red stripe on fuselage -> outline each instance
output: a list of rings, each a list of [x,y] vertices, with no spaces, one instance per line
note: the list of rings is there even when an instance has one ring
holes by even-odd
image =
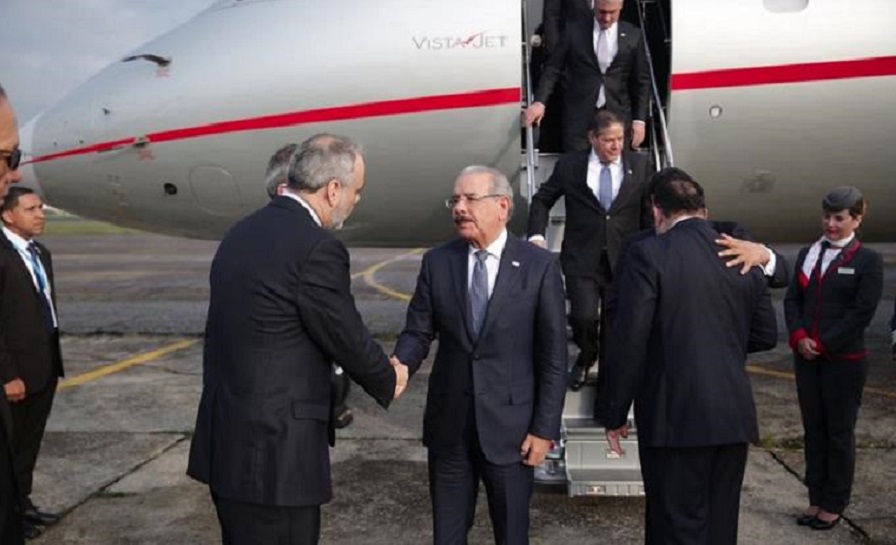
[[[831,62],[825,62],[727,69],[688,73],[672,74],[671,91],[679,91],[705,89],[813,82],[820,81],[890,76],[896,75],[896,56],[890,56]]]
[[[144,138],[150,143],[158,143],[239,132],[280,128],[306,124],[439,111],[497,106],[510,103],[520,104],[521,88],[505,88],[478,91],[467,93],[421,97],[374,102],[296,112],[244,119],[226,121],[147,134]],[[136,138],[128,138],[40,156],[23,164],[44,162],[69,157],[107,151],[134,144]]]

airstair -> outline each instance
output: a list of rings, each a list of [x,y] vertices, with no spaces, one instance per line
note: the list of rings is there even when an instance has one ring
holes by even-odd
[[[536,470],[536,481],[542,484],[566,485],[569,496],[636,496],[644,494],[638,455],[637,436],[633,413],[629,414],[629,437],[621,442],[625,453],[620,456],[610,450],[605,437],[605,429],[592,417],[597,388],[587,385],[578,391],[567,391],[562,419],[561,440],[555,445],[544,464]],[[673,155],[666,122],[664,98],[667,90],[668,67],[661,71],[662,88],[658,86],[654,59],[649,49],[658,49],[660,67],[667,67],[671,41],[669,30],[669,2],[661,0],[637,0],[637,14],[641,27],[648,39],[648,58],[651,68],[652,90],[651,118],[648,122],[647,152],[651,155],[655,170],[673,165]],[[535,145],[537,137],[533,128],[528,127],[525,135],[526,147],[521,158],[524,175],[521,192],[529,203],[537,189],[551,174],[559,154],[540,153]],[[565,221],[565,202],[561,198],[551,210],[549,224],[546,234],[549,249],[559,253],[563,237]],[[525,106],[531,103],[535,84],[531,79],[532,40],[527,38],[523,45]],[[531,36],[534,26],[530,26],[529,1],[522,0],[524,36]],[[591,371],[588,383],[594,383],[598,363]],[[540,14],[532,14],[535,20],[540,19]]]

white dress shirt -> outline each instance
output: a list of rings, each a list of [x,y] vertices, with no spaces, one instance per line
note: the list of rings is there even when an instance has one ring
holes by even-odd
[[[3,233],[16,249],[30,274],[36,291],[40,291],[40,285],[37,278],[37,273],[34,269],[28,247],[31,241],[24,239],[4,226],[2,229]],[[52,297],[52,288],[45,270],[42,278],[45,286],[43,294],[47,301],[50,308],[54,327],[58,328],[58,323]],[[43,262],[41,266],[43,269]]]
[[[601,73],[605,73],[608,68],[612,63],[618,51],[618,24],[615,23],[604,31],[595,19],[593,27],[593,46]],[[606,96],[605,87],[602,83],[595,106],[599,108],[606,104]],[[600,36],[603,31],[606,44],[606,48],[602,56],[599,48]]]
[[[499,268],[500,260],[506,245],[508,235],[506,229],[503,229],[499,236],[485,249],[488,253],[485,263],[488,280],[488,297],[490,298],[493,292]],[[476,261],[475,253],[479,250],[470,244],[468,254],[467,284],[469,290],[472,284],[473,271]]]
[[[802,270],[806,277],[810,277],[814,269],[820,253],[822,241],[827,241],[830,245],[822,257],[821,274],[824,275],[830,265],[840,253],[844,247],[848,245],[855,237],[855,232],[848,237],[837,241],[832,241],[824,237],[815,242],[809,250],[804,261]]]
[[[596,196],[599,196],[599,185],[600,175],[603,165],[595,151],[592,149],[589,157],[587,175],[587,185]],[[614,201],[618,194],[624,179],[624,173],[621,156],[621,154],[616,160],[607,164],[610,172],[612,183],[612,193]],[[609,209],[606,203],[601,203],[605,209]]]

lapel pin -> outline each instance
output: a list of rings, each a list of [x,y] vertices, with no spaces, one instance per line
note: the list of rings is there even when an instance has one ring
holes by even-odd
[[[512,261],[511,264],[514,267],[519,267],[520,265],[521,264],[517,261]]]

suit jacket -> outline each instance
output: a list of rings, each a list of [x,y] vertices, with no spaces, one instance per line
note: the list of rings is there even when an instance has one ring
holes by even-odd
[[[624,180],[608,212],[587,184],[589,150],[564,154],[558,162],[550,178],[541,185],[530,206],[528,225],[528,236],[544,235],[549,219],[549,210],[561,196],[565,196],[566,221],[561,252],[561,263],[565,275],[593,277],[597,275],[602,249],[607,248],[611,268],[613,273],[625,238],[644,228],[652,227],[652,214],[646,198],[649,174],[648,159],[643,155],[626,151],[623,155]]]
[[[605,86],[606,107],[627,120],[647,121],[649,112],[650,88],[650,75],[643,35],[639,29],[623,20],[618,22],[618,52],[604,75],[600,71],[593,43],[594,18],[569,21],[563,43],[550,54],[539,82],[535,99],[546,104],[562,76],[566,75],[567,86],[564,98],[563,126],[564,135],[585,136],[588,124],[593,114],[601,85]]]
[[[275,506],[319,505],[332,499],[328,445],[334,442],[331,408],[331,362],[336,362],[381,405],[387,408],[394,394],[395,376],[387,358],[363,324],[350,291],[349,255],[343,243],[317,224],[300,204],[288,197],[277,197],[266,206],[237,223],[224,237],[213,260],[210,276],[211,291],[203,358],[203,387],[187,474],[209,485],[214,493],[231,500]]]
[[[48,332],[45,325],[44,308],[41,297],[19,252],[4,235],[0,232],[0,379],[4,383],[20,377],[26,385],[26,394],[39,392],[48,387],[53,379],[64,375],[59,342],[58,331]],[[36,242],[40,252],[40,259],[50,285],[55,307],[55,286],[51,254],[45,246]]]
[[[639,443],[648,447],[697,447],[751,442],[759,439],[755,409],[745,363],[748,351],[771,349],[776,344],[777,326],[766,278],[755,268],[746,275],[724,265],[714,241],[719,235],[702,219],[683,220],[667,232],[632,244],[626,255],[626,273],[618,279],[619,300],[611,325],[614,342],[608,344],[608,355],[599,372],[606,373],[606,392],[599,415],[608,428],[615,429],[625,423],[630,405],[634,398]]]
[[[593,20],[593,11],[589,0],[545,0],[543,7],[543,29],[546,48],[551,51],[561,44],[567,21],[580,20]]]
[[[772,276],[767,277],[769,287],[774,289],[787,287],[790,279],[790,271],[789,264],[785,256],[773,249],[769,248],[775,255],[776,266]],[[708,227],[720,234],[726,234],[742,240],[754,241],[752,235],[737,222],[727,221],[707,220]],[[616,274],[624,276],[626,267],[627,253],[629,246],[649,237],[655,236],[656,232],[654,228],[649,228],[641,231],[626,239],[616,265]],[[618,300],[618,286],[613,283],[607,293],[607,311],[612,315]]]
[[[473,336],[468,294],[468,243],[459,239],[429,251],[424,256],[415,292],[408,308],[406,326],[399,338],[395,350],[397,358],[415,372],[426,358],[432,340],[438,335],[439,344],[429,383],[424,419],[423,442],[429,448],[437,451],[457,446],[467,420],[467,407],[474,405],[479,441],[486,459],[493,464],[509,464],[521,461],[520,446],[528,432],[543,438],[558,439],[566,385],[567,344],[564,298],[560,271],[552,254],[509,235],[483,326],[478,339]]]
[[[802,338],[812,337],[819,345],[822,359],[833,361],[863,359],[867,354],[864,339],[864,332],[871,322],[882,295],[883,285],[883,262],[880,254],[863,246],[857,239],[853,239],[831,263],[820,280],[815,277],[807,278],[802,269],[809,247],[805,247],[799,252],[793,278],[784,300],[785,317],[790,335],[789,343],[793,349]]]

